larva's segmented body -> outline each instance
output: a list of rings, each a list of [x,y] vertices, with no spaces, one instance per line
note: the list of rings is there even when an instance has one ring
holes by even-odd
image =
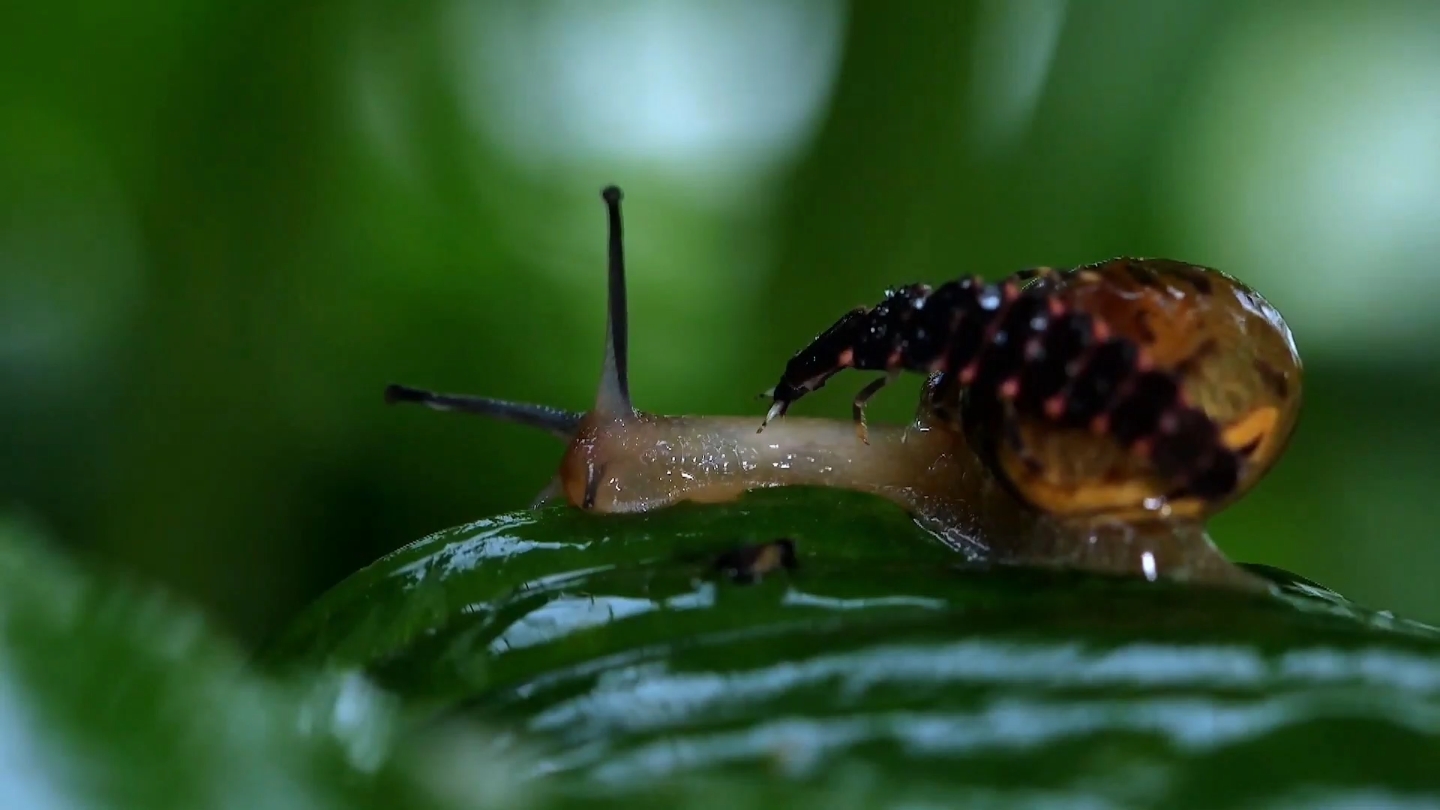
[[[1018,496],[1047,512],[1092,514],[1167,511],[1195,515],[1213,512],[1252,485],[1278,454],[1298,415],[1300,362],[1284,320],[1257,293],[1220,271],[1170,260],[1120,258],[1068,270],[1030,269],[993,284],[968,276],[934,288],[918,283],[892,290],[873,308],[852,310],[792,358],[772,394],[771,418],[845,368],[890,372],[861,391],[855,406],[862,437],[864,403],[901,370],[935,375],[927,389],[930,407],[944,420],[960,425],[999,476]]]

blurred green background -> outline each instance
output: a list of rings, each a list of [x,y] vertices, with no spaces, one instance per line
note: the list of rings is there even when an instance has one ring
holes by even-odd
[[[586,408],[594,394],[604,328],[602,184],[625,188],[632,310],[632,388],[640,408],[671,413],[752,413],[787,356],[846,308],[875,300],[887,284],[1091,261],[1118,254],[1168,256],[1224,268],[1257,287],[1288,317],[1307,365],[1307,405],[1289,454],[1257,491],[1215,522],[1214,535],[1231,557],[1293,569],[1373,606],[1440,621],[1435,463],[1440,427],[1432,410],[1440,385],[1440,6],[1424,0],[1381,3],[1001,0],[943,3],[608,0],[603,2],[162,2],[7,5],[0,19],[0,503],[63,543],[194,597],[244,639],[258,641],[326,587],[387,551],[435,530],[524,505],[547,482],[562,449],[552,438],[474,419],[382,405],[387,381]],[[843,418],[859,379],[806,400],[805,413]],[[872,418],[908,419],[919,379],[882,394]]]

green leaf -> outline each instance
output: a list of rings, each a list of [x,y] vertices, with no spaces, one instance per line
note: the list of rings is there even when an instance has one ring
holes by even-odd
[[[879,499],[835,491],[791,489],[756,493],[732,505],[685,505],[641,515],[597,516],[563,508],[503,515],[430,536],[383,558],[320,598],[268,651],[271,662],[362,669],[409,702],[415,734],[473,718],[520,732],[564,791],[616,799],[642,791],[706,801],[752,797],[830,807],[961,798],[970,803],[1056,800],[1206,806],[1273,800],[1373,801],[1440,790],[1440,631],[1361,609],[1332,594],[1296,581],[1278,596],[1020,570],[968,571],[899,510]],[[800,567],[745,586],[717,576],[708,563],[727,548],[784,536],[797,542]]]

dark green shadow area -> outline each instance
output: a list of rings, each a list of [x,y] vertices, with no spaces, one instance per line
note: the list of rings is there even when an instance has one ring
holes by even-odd
[[[724,779],[735,801],[756,792],[838,806],[885,800],[1045,801],[1213,806],[1262,801],[1386,801],[1440,792],[1440,631],[1361,608],[1297,578],[1272,597],[1039,571],[967,569],[887,501],[832,491],[795,489],[756,493],[732,505],[688,505],[641,515],[599,517],[561,508],[502,515],[428,537],[381,559],[327,593],[271,644],[264,659],[274,665],[362,670],[406,701],[416,737],[471,720],[518,733],[560,790],[619,799],[640,792],[679,790],[677,777]],[[784,536],[796,541],[800,568],[742,586],[710,570],[714,556],[735,546]]]

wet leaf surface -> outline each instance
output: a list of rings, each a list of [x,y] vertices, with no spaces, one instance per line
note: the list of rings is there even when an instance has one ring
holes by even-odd
[[[642,515],[598,517],[560,508],[499,516],[425,538],[365,568],[319,600],[267,652],[270,663],[361,669],[408,702],[415,737],[471,719],[518,732],[542,754],[532,772],[563,775],[557,784],[581,794],[677,790],[678,777],[727,778],[734,801],[752,793],[812,802],[949,799],[1183,806],[1320,800],[1371,806],[1440,792],[1440,632],[1359,607],[1304,580],[1289,581],[1281,594],[1259,595],[1038,571],[965,569],[891,504],[861,495],[799,489],[757,493],[732,506],[683,506]],[[725,550],[780,537],[794,539],[799,569],[773,571],[755,584],[738,584],[711,564]]]

